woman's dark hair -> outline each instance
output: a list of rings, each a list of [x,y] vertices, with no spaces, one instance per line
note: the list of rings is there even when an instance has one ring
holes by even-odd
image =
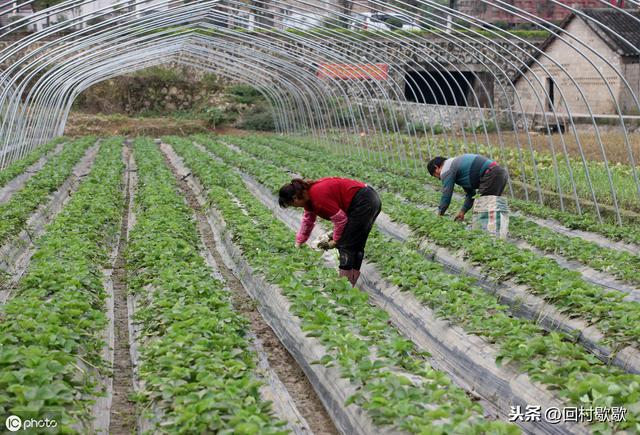
[[[446,157],[436,156],[438,157],[433,158],[428,164],[427,168],[431,176],[436,176],[434,175],[436,168],[437,168],[443,165],[444,163],[447,159]]]
[[[278,200],[280,207],[285,208],[292,204],[295,198],[300,197],[304,191],[309,189],[314,181],[298,179],[293,179],[291,182],[282,186],[279,191],[279,200]]]

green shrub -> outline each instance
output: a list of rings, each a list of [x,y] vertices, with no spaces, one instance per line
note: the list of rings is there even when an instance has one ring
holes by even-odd
[[[343,29],[347,28],[348,24],[347,20],[340,17],[336,17],[330,16],[332,17],[325,17],[322,21],[321,27],[328,29]]]
[[[385,122],[382,122],[381,129],[387,128],[393,132],[401,132],[405,130],[407,125],[406,117],[403,112],[394,109],[386,106],[381,107],[381,114],[384,118]]]
[[[205,110],[207,124],[212,128],[219,127],[230,121],[226,113],[218,107],[212,107]]]
[[[224,80],[215,74],[211,73],[205,73],[202,78],[200,82],[201,82],[202,87],[210,92],[219,92],[224,89]]]
[[[330,115],[332,120],[333,124],[340,128],[346,128],[351,126],[354,121],[354,114],[350,112],[348,108],[343,106],[339,106],[332,110]]]
[[[187,81],[174,69],[169,69],[155,66],[134,72],[132,76],[139,78],[143,78],[147,80],[152,80],[156,82],[164,82],[168,85],[173,83]]]
[[[228,88],[227,92],[236,103],[247,104],[255,104],[265,99],[260,92],[255,88],[249,85],[242,85],[235,85]]]
[[[480,122],[473,127],[465,127],[464,130],[471,133],[475,132],[476,133],[484,133],[486,128],[486,133],[493,133],[497,131],[497,125],[494,119],[490,120],[486,120],[484,123]]]
[[[268,108],[261,106],[257,107],[257,108],[246,113],[242,121],[238,127],[246,130],[267,131],[275,131],[276,129],[273,114]]]
[[[493,24],[496,27],[500,29],[507,30],[511,29],[513,26],[514,25],[504,20],[497,20],[499,21],[494,21]]]
[[[414,133],[419,136],[435,134],[433,135],[439,135],[444,133],[444,127],[440,124],[431,125],[427,123],[417,121],[409,124],[408,124],[407,128],[411,135]]]
[[[403,25],[403,21],[397,17],[391,16],[384,23],[388,26],[390,30],[397,30],[401,29]]]

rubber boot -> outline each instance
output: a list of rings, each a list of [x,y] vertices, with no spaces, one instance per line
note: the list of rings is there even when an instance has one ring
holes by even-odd
[[[353,287],[355,287],[360,275],[360,271],[355,269],[352,269],[351,272],[349,279],[349,280]]]
[[[355,269],[346,270],[340,269],[339,270],[339,276],[342,277],[346,277],[354,288],[360,275],[360,271]]]

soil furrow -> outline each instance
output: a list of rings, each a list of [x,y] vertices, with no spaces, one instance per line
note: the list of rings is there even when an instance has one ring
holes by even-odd
[[[113,391],[111,407],[109,434],[130,434],[135,432],[136,422],[136,405],[128,398],[133,392],[133,368],[130,351],[129,321],[127,303],[127,278],[124,255],[128,238],[128,226],[131,209],[132,185],[131,179],[132,161],[131,148],[128,144],[125,152],[127,159],[127,181],[125,187],[125,206],[121,226],[121,230],[115,263],[112,277],[113,281],[114,337]]]

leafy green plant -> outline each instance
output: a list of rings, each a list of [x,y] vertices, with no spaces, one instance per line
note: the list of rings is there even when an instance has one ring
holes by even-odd
[[[221,126],[229,120],[226,115],[220,108],[216,107],[212,107],[205,110],[208,125],[214,129]]]
[[[445,133],[442,124],[438,124],[432,125],[422,122],[415,122],[408,124],[408,130],[410,134],[416,134],[421,136],[438,135]]]
[[[255,138],[256,143],[262,141],[269,147],[262,147],[259,156],[266,156],[277,150],[281,150],[275,161],[296,162],[296,170],[309,166],[309,162],[313,162],[316,173],[323,164],[329,174],[346,174],[366,180],[374,186],[394,192],[384,195],[386,212],[393,218],[410,226],[416,234],[444,247],[461,252],[475,264],[498,278],[513,277],[517,282],[528,285],[531,291],[557,306],[559,310],[583,318],[596,325],[606,336],[606,342],[617,344],[637,344],[640,340],[640,329],[630,325],[640,324],[640,304],[622,302],[624,294],[603,289],[584,281],[578,273],[564,269],[553,260],[541,257],[532,252],[522,250],[506,241],[498,240],[481,231],[463,231],[461,224],[437,217],[432,211],[423,208],[424,204],[437,205],[441,195],[437,192],[424,189],[422,182],[428,175],[417,177],[398,177],[401,168],[391,170],[393,164],[389,162],[377,171],[370,171],[373,162],[365,164],[328,155],[326,151],[298,139]],[[234,143],[246,146],[248,140],[234,139]],[[606,248],[592,248],[607,252]]]
[[[223,78],[215,74],[211,73],[205,73],[200,81],[204,89],[208,90],[210,92],[219,92],[223,90],[225,85],[225,82]]]
[[[401,29],[403,25],[403,21],[399,18],[394,16],[390,16],[384,23],[392,30],[397,30]]]
[[[530,221],[516,216],[511,216],[509,229],[511,236],[527,241],[536,247],[544,251],[557,254],[569,259],[576,260],[597,270],[608,273],[634,284],[640,284],[640,256],[628,252],[604,248],[592,242],[575,237],[570,237],[559,234],[547,228],[542,227]]]
[[[243,115],[242,119],[238,125],[239,128],[250,130],[263,131],[275,131],[276,129],[273,112],[264,106],[257,106],[257,107],[247,112]]]
[[[146,68],[138,71],[133,74],[134,77],[142,78],[156,82],[161,82],[169,85],[173,83],[180,83],[184,81],[184,79],[176,69],[170,68],[165,68],[157,66]]]

